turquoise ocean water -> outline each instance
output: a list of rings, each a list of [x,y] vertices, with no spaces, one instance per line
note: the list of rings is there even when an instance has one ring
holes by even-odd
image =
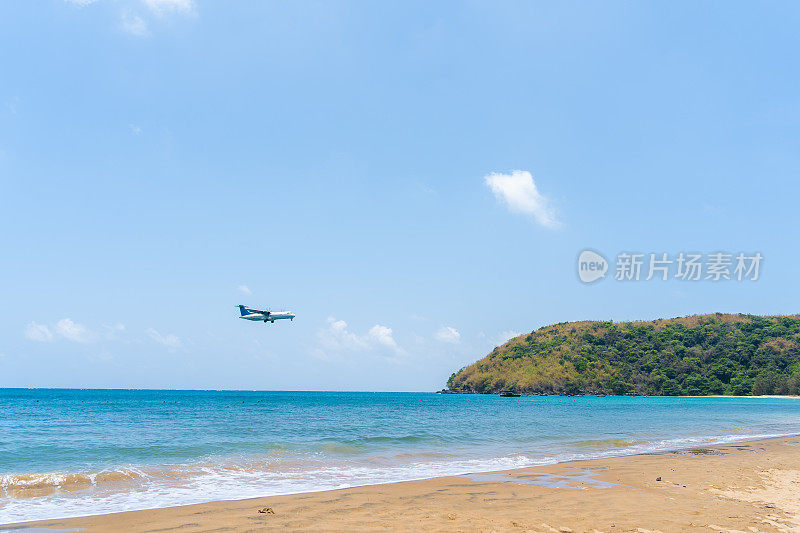
[[[496,396],[407,393],[266,392],[0,389],[0,525],[12,522],[318,490],[519,467],[577,459],[670,450],[759,438],[800,434],[800,401],[792,399],[595,397],[537,397],[503,398]]]

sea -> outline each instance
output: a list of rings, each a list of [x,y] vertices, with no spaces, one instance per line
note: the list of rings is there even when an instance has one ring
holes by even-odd
[[[511,398],[488,395],[457,395],[428,393],[15,389],[0,389],[0,524],[313,491],[550,464],[572,460],[690,449],[717,444],[800,434],[800,400],[790,398],[526,396]]]

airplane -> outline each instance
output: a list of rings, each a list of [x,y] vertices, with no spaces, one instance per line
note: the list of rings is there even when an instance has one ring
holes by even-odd
[[[275,320],[286,319],[292,320],[296,317],[294,314],[288,311],[281,311],[277,312],[256,310],[242,305],[238,305],[241,315],[239,318],[254,321],[260,321],[274,323]]]

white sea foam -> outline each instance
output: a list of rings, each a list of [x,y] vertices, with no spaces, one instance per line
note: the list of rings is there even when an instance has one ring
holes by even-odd
[[[548,450],[534,449],[492,457],[463,457],[433,454],[422,461],[419,454],[400,454],[406,459],[389,465],[371,461],[372,457],[331,461],[245,462],[236,464],[222,461],[191,465],[170,465],[130,468],[113,473],[103,472],[80,474],[54,473],[26,476],[0,476],[0,525],[31,520],[63,518],[225,500],[336,489],[350,487],[519,468],[570,461],[626,455],[672,451],[758,439],[791,436],[795,433],[737,434],[683,437],[636,442],[623,448],[613,445],[587,450],[567,441],[559,445],[547,444]],[[44,490],[47,494],[10,497],[12,491]],[[89,486],[68,490],[70,483]]]

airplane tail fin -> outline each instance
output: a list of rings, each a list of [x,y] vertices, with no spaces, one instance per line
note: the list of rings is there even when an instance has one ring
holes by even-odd
[[[241,316],[245,316],[245,315],[249,314],[246,307],[242,305],[238,305],[238,306],[240,310]]]

